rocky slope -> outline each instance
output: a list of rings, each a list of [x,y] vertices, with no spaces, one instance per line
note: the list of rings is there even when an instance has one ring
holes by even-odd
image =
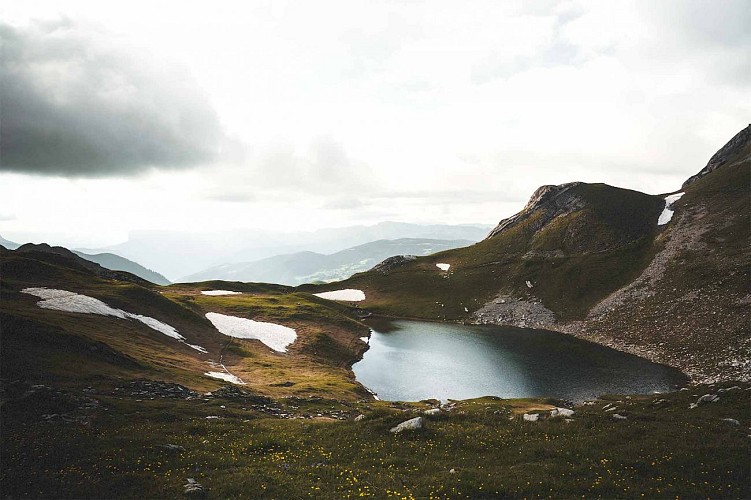
[[[749,235],[751,175],[751,126],[740,132],[711,158],[708,165],[684,184],[683,196],[654,196],[599,184],[573,183],[539,188],[521,212],[500,222],[486,239],[472,246],[415,259],[397,260],[335,286],[364,289],[367,299],[362,305],[380,314],[551,329],[566,332],[681,368],[696,380],[751,379],[751,315]],[[438,263],[451,265],[446,272],[435,267]]]
[[[593,308],[582,321],[555,326],[561,330],[679,367],[698,380],[751,379],[751,297],[749,293],[751,262],[749,239],[751,168],[751,126],[740,133],[716,154],[702,171],[684,184],[685,194],[676,204],[675,216],[654,242],[657,252],[654,258],[635,280],[611,294]]]

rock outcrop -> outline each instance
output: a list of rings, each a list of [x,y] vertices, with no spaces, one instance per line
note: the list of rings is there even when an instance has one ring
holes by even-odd
[[[503,220],[490,232],[487,238],[491,238],[500,233],[505,229],[515,224],[530,220],[537,211],[542,211],[542,215],[535,218],[534,223],[535,229],[539,229],[555,217],[572,212],[583,207],[583,200],[572,190],[583,183],[574,182],[560,185],[543,185],[535,191],[528,202],[522,210],[513,216]]]
[[[386,273],[404,265],[417,259],[417,256],[413,255],[396,255],[398,256],[389,257],[373,267],[371,271]]]
[[[684,188],[724,165],[731,163],[740,159],[745,158],[746,162],[751,155],[751,125],[742,130],[712,156],[705,167],[697,174],[688,178],[683,184]]]
[[[405,421],[390,429],[390,432],[396,434],[400,433],[404,431],[412,431],[421,429],[423,426],[423,417],[416,417],[409,420]]]

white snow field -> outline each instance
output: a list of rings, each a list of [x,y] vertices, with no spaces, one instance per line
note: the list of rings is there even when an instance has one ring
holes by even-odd
[[[201,294],[211,296],[236,295],[241,294],[243,293],[241,292],[232,291],[226,290],[208,290],[206,291],[201,291]]]
[[[207,319],[209,319],[219,332],[225,335],[237,338],[259,340],[272,349],[278,352],[287,352],[287,346],[293,343],[296,339],[297,335],[295,330],[284,326],[272,323],[254,321],[249,319],[216,313],[211,312],[206,314]]]
[[[314,294],[315,296],[326,299],[331,300],[354,302],[361,301],[365,300],[365,295],[363,291],[355,289],[344,289],[332,291],[319,293]]]
[[[165,323],[150,317],[132,313],[110,307],[105,303],[95,298],[68,291],[40,287],[42,288],[23,288],[22,293],[33,295],[42,299],[37,305],[41,308],[60,311],[108,316],[112,316],[122,319],[134,319],[144,324],[150,328],[179,341],[185,343],[185,338],[173,327]],[[208,352],[203,347],[186,343],[189,347],[204,353]]]
[[[229,373],[212,371],[204,373],[204,375],[213,378],[222,380],[239,385],[245,385],[245,383],[238,377]]]
[[[674,203],[680,199],[685,193],[681,192],[665,197],[666,204],[664,209],[660,215],[657,224],[662,225],[666,224],[672,219],[674,212],[672,208]]]
[[[436,266],[437,267],[443,271],[448,271],[450,267],[450,264],[444,263],[437,263]]]

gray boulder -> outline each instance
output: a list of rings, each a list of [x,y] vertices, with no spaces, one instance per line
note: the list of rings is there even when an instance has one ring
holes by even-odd
[[[192,478],[187,478],[187,482],[184,486],[184,495],[195,498],[206,498],[206,493],[203,486],[194,479]]]
[[[719,396],[715,394],[705,394],[697,399],[695,403],[690,404],[689,408],[695,408],[703,404],[708,403],[714,403],[719,401]]]
[[[423,426],[423,417],[415,417],[415,418],[405,421],[390,429],[390,433],[399,433],[403,431],[411,431],[421,429]]]
[[[559,416],[566,417],[570,417],[574,415],[575,411],[570,409],[558,407],[551,411],[551,417],[555,417]]]

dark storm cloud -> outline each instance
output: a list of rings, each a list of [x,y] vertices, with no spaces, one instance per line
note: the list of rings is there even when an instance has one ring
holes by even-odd
[[[3,52],[0,64],[0,126],[1,170],[38,174],[77,177],[97,177],[136,174],[149,168],[182,168],[215,160],[222,137],[217,117],[208,100],[185,70],[129,48],[124,42],[90,27],[65,20],[50,23],[33,23],[21,29],[0,23]]]

